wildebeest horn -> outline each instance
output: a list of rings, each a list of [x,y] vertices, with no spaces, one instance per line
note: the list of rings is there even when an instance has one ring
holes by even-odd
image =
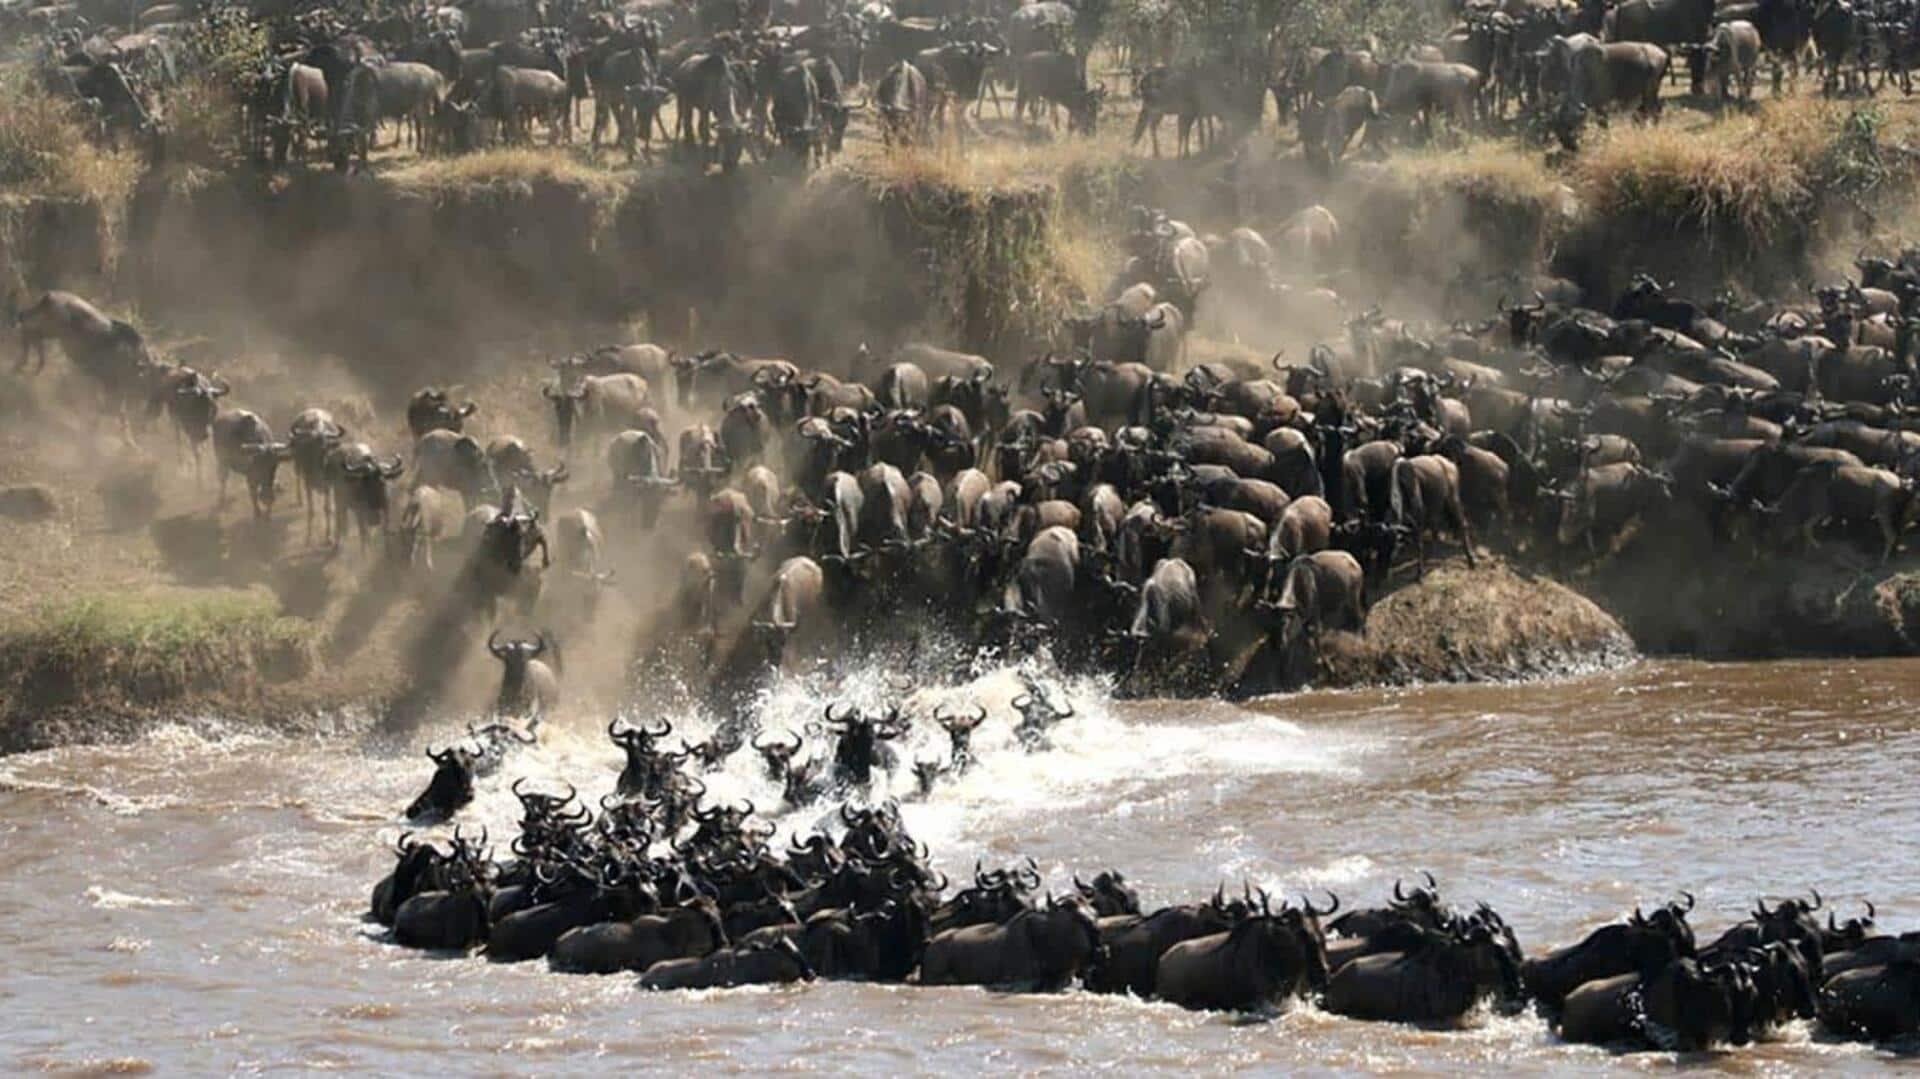
[[[1686,913],[1690,913],[1695,908],[1696,900],[1693,894],[1683,890],[1680,894],[1686,901],[1684,909]]]
[[[499,636],[499,630],[495,629],[489,636],[487,645],[489,652],[497,658],[504,659],[506,650],[497,644],[497,640]],[[611,724],[609,730],[611,734]]]
[[[1326,909],[1319,909],[1314,907],[1309,897],[1303,893],[1301,897],[1301,906],[1305,913],[1314,918],[1330,917],[1340,909],[1340,901],[1337,894],[1328,889],[1330,904]]]
[[[830,724],[844,724],[850,721],[850,718],[859,714],[857,709],[850,705],[847,706],[848,719],[836,718],[834,714],[835,705],[840,702],[831,702],[824,708],[825,719]]]
[[[1401,881],[1396,879],[1392,894],[1396,901],[1404,902],[1406,898],[1403,891],[1403,885]]]
[[[1867,913],[1867,920],[1871,921],[1875,919],[1877,915],[1876,908],[1871,900],[1863,900],[1864,905]]]
[[[1765,920],[1771,917],[1773,912],[1768,909],[1763,898],[1757,898],[1754,912],[1761,920]]]
[[[1812,903],[1807,909],[1810,911],[1816,911],[1824,906],[1823,900],[1816,888],[1810,888]]]
[[[1426,880],[1429,891],[1437,895],[1437,882],[1431,873],[1422,869],[1422,875]]]

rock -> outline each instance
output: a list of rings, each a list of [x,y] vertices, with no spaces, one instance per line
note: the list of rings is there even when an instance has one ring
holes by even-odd
[[[40,484],[23,485],[0,488],[0,517],[21,521],[36,522],[50,520],[57,514],[58,506],[55,494],[51,488]]]
[[[1413,682],[1506,679],[1614,665],[1635,655],[1631,638],[1614,618],[1589,599],[1548,578],[1522,574],[1491,558],[1473,570],[1457,560],[1430,568],[1425,578],[1396,590],[1372,605],[1362,634],[1328,634],[1324,639],[1318,684],[1332,686]]]

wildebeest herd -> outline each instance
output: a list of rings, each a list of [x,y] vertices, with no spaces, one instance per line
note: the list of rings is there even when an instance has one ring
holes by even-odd
[[[965,645],[1023,652],[1045,644],[1064,669],[1112,671],[1125,691],[1265,691],[1308,682],[1328,632],[1362,630],[1370,605],[1425,569],[1441,538],[1472,567],[1488,545],[1509,558],[1562,572],[1632,554],[1800,550],[1885,563],[1912,523],[1919,437],[1904,422],[1916,386],[1910,315],[1920,291],[1920,252],[1857,259],[1860,280],[1818,287],[1805,303],[1688,299],[1645,274],[1598,310],[1568,281],[1542,277],[1484,321],[1421,325],[1363,311],[1297,363],[1184,362],[1196,301],[1211,290],[1297,304],[1266,240],[1248,228],[1215,238],[1142,207],[1107,303],[1060,326],[1060,348],[1010,370],[981,356],[916,343],[819,367],[716,350],[684,355],[653,345],[608,346],[556,359],[543,393],[561,460],[540,466],[525,439],[504,431],[484,443],[462,429],[476,406],[430,386],[407,404],[413,460],[362,441],[325,409],[302,408],[282,432],[231,400],[217,375],[152,359],[138,330],[69,293],[49,293],[14,316],[30,360],[57,341],[111,416],[164,412],[195,463],[210,441],[224,501],[228,474],[242,479],[257,519],[271,517],[281,464],[290,464],[305,506],[306,535],[339,544],[352,532],[387,572],[447,584],[469,613],[453,624],[476,651],[485,640],[506,671],[501,714],[543,713],[562,696],[561,640],[589,624],[600,595],[618,587],[611,556],[644,551],[656,574],[680,579],[657,642],[712,692],[708,707],[728,720],[729,752],[753,734],[752,697],[768,676],[896,643],[902,617]],[[489,639],[505,610],[560,630],[537,641]],[[1306,225],[1338,227],[1323,210]]]
[[[86,103],[108,133],[159,133],[187,51],[242,20],[260,19],[270,43],[240,85],[246,140],[259,158],[282,162],[313,147],[340,166],[366,162],[384,124],[396,124],[415,152],[449,153],[529,140],[537,123],[555,143],[574,139],[576,121],[591,104],[590,147],[609,137],[630,156],[651,150],[656,133],[694,160],[732,170],[747,156],[811,166],[840,152],[851,115],[867,109],[886,143],[924,143],[939,129],[964,139],[989,101],[1004,116],[1003,92],[1013,98],[1013,117],[1093,134],[1111,89],[1088,65],[1100,41],[1116,45],[1139,103],[1132,141],[1174,119],[1182,152],[1221,136],[1229,146],[1258,128],[1269,97],[1282,124],[1296,118],[1307,155],[1335,166],[1363,130],[1366,145],[1431,137],[1435,123],[1500,130],[1516,108],[1525,128],[1575,145],[1586,120],[1624,109],[1656,119],[1665,82],[1687,70],[1695,96],[1750,100],[1761,64],[1771,61],[1776,92],[1786,74],[1816,67],[1825,93],[1872,91],[1893,82],[1907,93],[1920,26],[1909,0],[1465,0],[1447,5],[1452,21],[1436,41],[1383,47],[1371,39],[1329,44],[1318,26],[1241,26],[1217,41],[1186,40],[1178,17],[1114,28],[1103,0],[1016,2],[788,0],[634,0],[619,6],[586,3],[407,5],[377,16],[342,7],[215,9],[208,15],[166,1],[134,6],[131,24],[95,26],[83,4],[66,1],[2,7],[18,34],[37,33],[47,43],[41,75],[50,88]]]
[[[702,805],[700,781],[648,731],[632,731],[617,789],[594,812],[572,793],[552,794],[513,784],[523,813],[510,860],[493,861],[486,836],[455,831],[448,843],[399,837],[394,870],[374,887],[370,913],[403,947],[462,952],[480,949],[495,962],[546,960],[555,971],[637,975],[643,989],[688,989],[840,979],[1052,991],[1078,984],[1092,992],[1133,994],[1197,1009],[1269,1011],[1308,999],[1330,1012],[1365,1020],[1453,1025],[1477,1010],[1537,1008],[1568,1041],[1694,1052],[1768,1038],[1786,1024],[1813,1018],[1834,1038],[1894,1040],[1920,1032],[1920,940],[1878,932],[1873,905],[1842,923],[1818,895],[1755,902],[1748,916],[1707,945],[1696,943],[1689,894],[1595,930],[1577,943],[1526,959],[1513,929],[1487,904],[1459,910],[1444,902],[1431,875],[1411,889],[1397,882],[1387,906],[1342,912],[1340,898],[1280,900],[1252,887],[1148,911],[1123,873],[1103,870],[1063,895],[1043,891],[1037,865],[975,871],[959,888],[929,866],[930,852],[907,833],[895,806],[840,806],[836,828],[792,836],[784,850],[768,845],[775,827],[755,819],[753,805]]]

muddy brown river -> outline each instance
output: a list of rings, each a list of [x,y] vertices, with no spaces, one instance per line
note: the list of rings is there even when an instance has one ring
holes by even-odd
[[[1562,1046],[1535,1017],[1483,1017],[1457,1031],[1366,1025],[1307,1009],[1256,1021],[1076,992],[1051,997],[845,984],[681,994],[642,994],[628,977],[593,978],[406,952],[383,943],[361,919],[371,884],[390,867],[396,815],[429,771],[416,749],[369,748],[353,737],[289,740],[234,734],[211,722],[167,728],[134,745],[60,750],[0,759],[0,955],[0,1070],[217,1072],[304,1069],[406,1074],[806,1069],[863,1072],[1032,1071],[1556,1071],[1665,1068],[1672,1058]],[[1209,894],[1221,880],[1377,902],[1397,876],[1432,870],[1453,902],[1490,901],[1516,928],[1528,952],[1567,942],[1627,908],[1690,888],[1703,941],[1740,916],[1757,893],[1819,889],[1845,910],[1871,895],[1887,928],[1920,928],[1920,784],[1920,660],[1729,665],[1658,662],[1547,684],[1313,694],[1250,703],[1105,702],[1097,685],[1066,686],[1079,710],[1038,754],[1013,745],[1009,700],[1020,688],[1008,670],[914,700],[915,709],[976,700],[990,707],[972,774],[903,812],[949,873],[1033,855],[1054,886],[1105,867],[1122,868],[1151,905]],[[509,835],[517,807],[506,786],[515,775],[574,780],[590,798],[610,788],[618,760],[595,717],[580,716],[483,782],[471,818]],[[1735,1072],[1880,1069],[1890,1057],[1791,1027],[1781,1041],[1714,1055],[1707,1065]],[[778,800],[752,763],[738,757],[709,781],[714,795]],[[773,727],[813,720],[825,697],[798,683],[783,687],[767,705]],[[835,692],[878,695],[886,680],[877,670],[834,680]],[[783,829],[812,827],[819,810],[779,817]]]

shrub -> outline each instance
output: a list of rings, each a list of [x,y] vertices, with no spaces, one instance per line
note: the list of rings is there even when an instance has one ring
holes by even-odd
[[[138,176],[139,161],[133,152],[108,149],[94,141],[78,105],[54,97],[17,69],[0,73],[0,193],[28,196],[73,198],[104,203],[118,202],[129,194]]]
[[[304,671],[310,659],[311,629],[297,620],[281,617],[270,598],[250,593],[176,595],[115,593],[83,596],[47,607],[19,625],[0,631],[0,684],[17,703],[61,704],[82,700],[146,705],[196,691],[238,689],[267,676],[283,677]]]

